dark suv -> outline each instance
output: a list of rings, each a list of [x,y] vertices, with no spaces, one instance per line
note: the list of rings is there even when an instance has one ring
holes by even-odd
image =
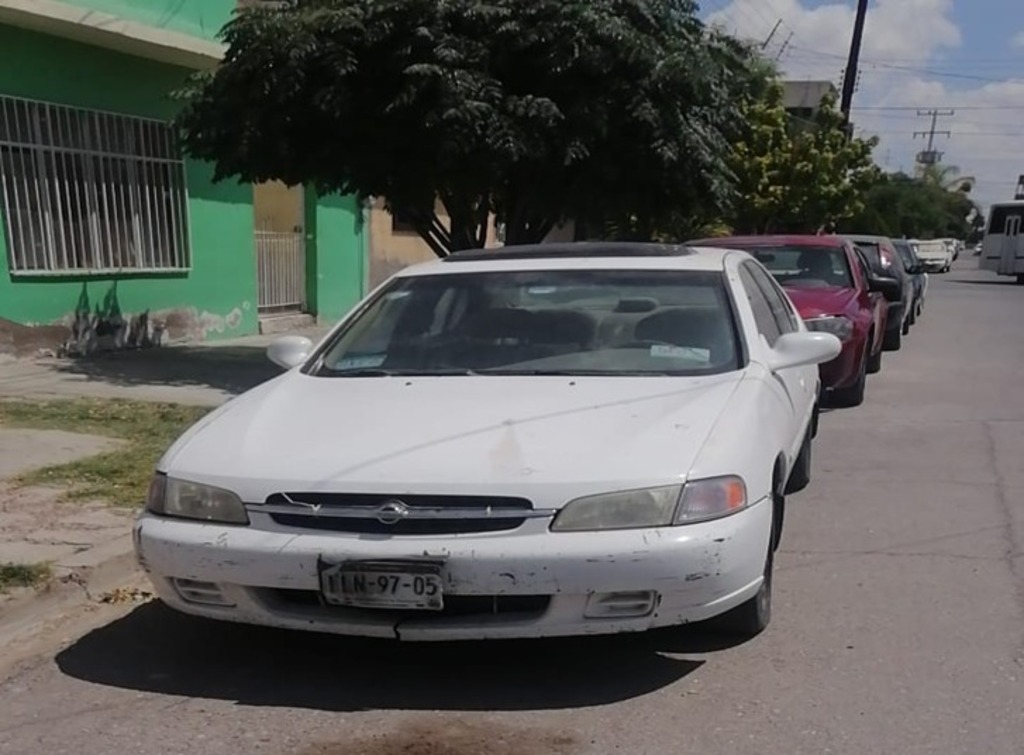
[[[923,264],[917,255],[909,241],[905,239],[893,239],[892,242],[903,264],[903,268],[913,283],[913,300],[908,320],[907,329],[903,330],[905,335],[909,326],[914,324],[921,317],[928,284],[928,277]]]
[[[865,255],[873,273],[880,277],[894,278],[901,283],[902,295],[899,301],[890,301],[886,331],[883,346],[884,351],[898,351],[902,345],[902,336],[908,331],[914,296],[914,284],[904,268],[899,254],[890,238],[881,236],[867,235],[852,235],[847,234],[846,238],[855,244]]]

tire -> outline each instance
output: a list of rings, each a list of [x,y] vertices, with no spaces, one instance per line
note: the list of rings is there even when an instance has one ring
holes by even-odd
[[[883,349],[879,348],[878,353],[867,356],[866,374],[876,374],[880,372],[882,368]]]
[[[867,378],[868,356],[865,354],[862,358],[858,378],[852,386],[846,388],[833,390],[831,395],[832,401],[836,406],[844,408],[852,408],[861,405],[864,401]]]
[[[1016,277],[1016,285],[1024,285],[1024,274],[1017,274]]]
[[[811,481],[812,451],[812,433],[809,427],[804,439],[785,488],[786,495],[797,493],[807,488]]]
[[[902,328],[886,332],[883,342],[883,350],[888,351],[899,351],[902,346]]]
[[[903,322],[901,331],[903,336],[909,335],[910,329],[913,322],[913,317],[912,315]]]
[[[766,559],[762,585],[754,596],[742,604],[720,616],[716,622],[724,633],[735,637],[752,638],[764,631],[771,621],[774,549],[769,547]]]

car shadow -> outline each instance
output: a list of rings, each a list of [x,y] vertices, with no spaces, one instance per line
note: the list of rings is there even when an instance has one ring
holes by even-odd
[[[1008,278],[1004,276],[1003,277],[991,279],[961,279],[957,278],[947,279],[947,282],[960,284],[998,286],[1015,286],[1019,285],[1014,278]]]
[[[59,653],[55,661],[62,672],[76,679],[129,690],[230,701],[251,706],[294,707],[338,712],[375,709],[476,711],[491,710],[553,710],[603,705],[638,697],[671,685],[699,668],[705,661],[672,655],[710,652],[739,644],[697,629],[662,630],[635,635],[547,640],[446,643],[404,643],[287,631],[217,622],[181,615],[154,601],[103,627],[95,629]]]
[[[235,394],[244,392],[280,374],[282,370],[269,361],[263,348],[247,346],[213,347],[174,346],[166,348],[107,352],[88,356],[63,359],[53,365],[57,372],[120,386],[142,386],[146,385],[200,387],[212,388]]]

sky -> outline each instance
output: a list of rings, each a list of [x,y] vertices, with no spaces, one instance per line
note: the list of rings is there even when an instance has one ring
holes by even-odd
[[[860,64],[860,81],[854,96],[852,118],[859,136],[877,135],[881,141],[875,152],[876,163],[889,170],[913,171],[915,154],[926,147],[927,139],[913,132],[930,130],[931,116],[918,115],[918,110],[953,110],[955,114],[939,117],[937,129],[951,134],[936,136],[935,148],[943,153],[941,161],[978,180],[972,196],[981,205],[1013,199],[1017,178],[1024,173],[1024,13],[1019,12],[1021,0],[869,0]],[[701,0],[702,17],[740,37],[768,43],[765,53],[778,61],[785,79],[831,80],[839,87],[848,55],[855,14],[855,0]]]

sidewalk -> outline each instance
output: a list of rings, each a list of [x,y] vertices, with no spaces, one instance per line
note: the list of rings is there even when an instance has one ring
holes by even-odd
[[[19,359],[0,356],[0,398],[22,398],[45,399],[82,397],[117,398],[178,403],[203,406],[215,406],[279,374],[281,370],[266,359],[265,348],[278,336],[252,336],[232,340],[200,344],[180,345],[137,351],[110,352],[82,358],[50,358]],[[304,335],[316,341],[328,330],[325,326],[297,332],[291,335]]]
[[[66,463],[119,448],[121,440],[50,430],[18,429],[0,426],[0,564],[52,564],[53,580],[42,590],[24,589],[0,596],[0,645],[30,636],[62,613],[99,601],[103,593],[139,579],[133,556],[130,531],[133,513],[101,502],[64,502],[61,490],[46,488],[17,488],[9,480],[32,469]],[[214,407],[282,372],[265,358],[265,348],[277,336],[255,336],[227,341],[102,354],[91,357],[67,359],[50,358],[18,359],[0,356],[0,399],[121,398]],[[326,327],[297,333],[318,340],[326,331]]]
[[[61,490],[49,488],[17,488],[8,481],[17,475],[42,466],[65,463],[116,449],[124,444],[114,439],[50,430],[19,429],[0,427],[0,564],[34,565],[46,563],[51,566],[52,579],[38,588],[22,588],[0,595],[0,645],[6,645],[21,636],[34,634],[41,623],[67,609],[98,598],[98,593],[116,586],[132,574],[134,567],[130,532],[132,512],[112,507],[103,502],[64,502]]]

